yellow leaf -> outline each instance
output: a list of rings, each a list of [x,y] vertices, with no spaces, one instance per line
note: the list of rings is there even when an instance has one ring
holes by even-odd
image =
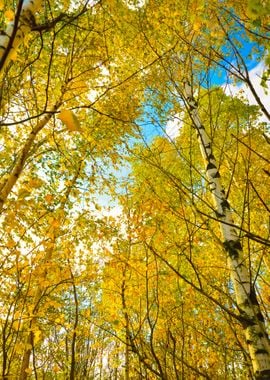
[[[17,331],[19,330],[20,326],[20,321],[13,321],[12,328]]]
[[[59,115],[58,117],[66,126],[68,130],[72,132],[77,131],[81,131],[79,121],[72,111],[70,110],[62,110]]]
[[[58,227],[59,227],[61,223],[60,222],[60,221],[56,219],[55,218],[51,224],[52,226],[57,228]]]
[[[29,48],[27,47],[29,47],[29,42],[31,38],[31,35],[30,34],[26,34],[24,37],[24,43],[25,47]]]
[[[15,61],[17,58],[17,52],[13,47],[10,52],[9,56],[12,61]]]
[[[41,179],[37,178],[29,180],[28,185],[31,188],[39,188],[43,183],[43,181]]]
[[[24,347],[25,348],[23,343],[21,342],[17,343],[16,343],[14,347],[15,352],[20,355],[22,355],[24,351]]]
[[[7,247],[10,248],[14,248],[16,246],[16,242],[13,240],[9,240],[7,243]]]
[[[14,12],[11,10],[7,10],[4,14],[5,18],[9,21],[12,21],[14,18]]]
[[[4,7],[4,4],[3,0],[0,0],[0,9],[1,11]]]
[[[35,344],[39,342],[41,339],[41,331],[39,330],[35,330],[34,333],[34,342]]]
[[[55,373],[59,372],[60,368],[56,365],[54,365],[53,368],[53,370]]]
[[[52,194],[48,194],[45,196],[45,200],[47,203],[51,203],[52,202],[54,197],[53,196]]]
[[[18,194],[18,198],[21,199],[23,199],[27,197],[31,194],[31,190],[26,188],[27,187],[24,187],[20,189]]]
[[[50,282],[45,279],[46,280],[41,279],[40,282],[40,286],[41,288],[45,288],[49,286],[50,284]]]
[[[90,310],[88,309],[84,311],[86,312],[84,313],[86,318],[89,318],[90,316]]]
[[[58,324],[62,324],[63,323],[63,319],[60,317],[57,318],[53,321]]]
[[[195,31],[199,31],[201,28],[201,23],[199,21],[195,21],[193,25],[193,30]]]

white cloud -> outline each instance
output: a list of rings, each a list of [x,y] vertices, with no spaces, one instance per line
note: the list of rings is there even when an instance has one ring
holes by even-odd
[[[266,110],[270,113],[270,95],[261,85],[261,80],[265,67],[264,61],[259,64],[249,71],[250,80],[255,90]],[[250,105],[257,105],[256,99],[247,85],[243,83],[238,85],[231,84],[225,83],[222,87],[225,93],[230,96],[242,97],[246,98]],[[166,134],[168,138],[174,140],[178,136],[182,123],[182,114],[176,114],[167,122],[166,127]],[[269,119],[263,114],[262,115],[259,121],[270,123]]]
[[[167,123],[166,126],[166,131],[165,129],[166,134],[169,139],[174,140],[179,134],[180,129],[182,125],[182,116],[181,114],[177,114],[173,116],[172,117]]]
[[[261,80],[264,69],[265,71],[265,66],[263,62],[261,62],[251,70],[250,69],[249,74],[250,80],[256,92],[266,109],[270,112],[270,96],[261,85]],[[251,91],[245,83],[239,85],[227,84],[222,86],[226,94],[232,96],[244,96],[248,101],[249,105],[258,105]],[[267,117],[264,114],[259,121],[270,122]]]

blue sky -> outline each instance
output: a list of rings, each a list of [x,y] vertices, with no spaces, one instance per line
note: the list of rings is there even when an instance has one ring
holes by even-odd
[[[270,100],[265,92],[260,86],[260,79],[263,69],[263,49],[258,47],[255,43],[249,40],[246,34],[242,32],[238,40],[241,38],[241,46],[237,47],[238,50],[251,76],[254,86],[261,98],[263,98],[265,104],[270,103]],[[143,137],[146,143],[150,143],[153,138],[158,135],[163,135],[168,133],[170,138],[175,136],[173,121],[169,122],[169,128],[166,129],[166,123],[161,121],[157,114],[157,112],[151,104],[146,104],[144,108],[145,114],[138,120],[138,124],[141,126]],[[247,98],[251,105],[256,103],[251,94],[240,81],[236,83],[225,68],[217,66],[216,68],[212,68],[207,76],[211,86],[222,86],[227,95],[237,96],[240,89],[244,90],[247,95]],[[237,62],[236,58],[231,49],[229,51],[228,47],[224,46],[224,52],[227,56],[229,61],[233,64]],[[237,35],[232,37],[237,39]],[[179,124],[179,120],[174,122]],[[204,73],[202,73],[203,78]]]

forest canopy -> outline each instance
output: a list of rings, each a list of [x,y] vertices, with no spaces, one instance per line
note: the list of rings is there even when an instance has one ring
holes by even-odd
[[[0,0],[0,264],[0,371],[2,380],[103,380],[160,379],[165,380],[200,379],[223,380],[270,379],[269,311],[270,307],[269,213],[270,157],[270,110],[266,100],[270,75],[269,38],[270,2],[260,0],[144,0],[16,0]],[[250,69],[261,67],[258,88],[254,83]]]

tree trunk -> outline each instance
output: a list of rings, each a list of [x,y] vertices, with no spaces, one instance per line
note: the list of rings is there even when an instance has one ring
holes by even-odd
[[[31,28],[35,22],[34,14],[38,11],[41,6],[41,0],[20,0],[18,3],[16,15],[14,20],[9,22],[6,29],[4,33],[0,35],[0,77],[3,73],[4,69],[10,60],[15,58],[16,53],[19,46],[23,41],[25,36],[31,31]]]
[[[19,378],[19,380],[26,380],[28,375],[26,371],[30,364],[30,357],[34,342],[34,335],[31,329],[32,328],[38,313],[41,299],[45,295],[43,287],[39,284],[37,287],[34,300],[34,304],[35,306],[32,313],[33,315],[30,321],[29,326],[30,331],[26,339],[26,347],[23,355],[21,368]],[[74,330],[73,338],[72,343],[72,357],[70,373],[70,379],[74,379],[75,373],[75,351],[76,333],[76,329],[78,322],[78,303],[76,289],[74,284],[74,294],[76,310]],[[52,235],[51,240],[51,247],[47,251],[40,264],[41,266],[48,263],[52,260],[56,240],[58,237],[58,230],[55,230],[54,226],[50,226],[48,230],[48,236]],[[81,166],[84,160],[84,157],[80,163],[78,168],[75,173],[71,183],[64,194],[61,202],[60,209],[64,210],[65,205],[70,195],[70,193],[78,178],[81,170]],[[41,277],[46,281],[48,274],[48,270],[45,266]],[[74,278],[72,274],[72,278],[74,282]]]
[[[29,156],[29,153],[32,147],[39,132],[44,128],[60,105],[61,103],[61,99],[53,108],[53,110],[43,117],[43,118],[30,133],[22,148],[21,152],[12,170],[6,179],[0,182],[0,214],[1,214],[5,202],[20,176],[23,170],[26,161]]]
[[[264,318],[261,312],[252,280],[251,275],[245,263],[242,246],[238,236],[234,227],[229,203],[226,198],[224,189],[221,184],[221,180],[220,175],[212,149],[212,145],[208,135],[199,117],[197,101],[195,101],[190,83],[187,80],[184,85],[186,103],[193,125],[197,132],[201,152],[206,165],[206,172],[216,209],[216,214],[220,222],[220,226],[224,241],[224,247],[227,253],[230,271],[236,298],[236,302],[242,318],[242,323],[255,377],[257,380],[270,379],[270,348],[268,335],[266,330]]]
[[[24,354],[23,355],[22,363],[20,372],[19,376],[19,380],[27,380],[27,378],[29,375],[27,372],[27,371],[29,367],[31,353],[33,346],[34,335],[32,331],[30,331],[27,337]],[[30,330],[32,326],[32,323],[30,323]]]
[[[72,287],[73,285],[73,294],[74,298],[75,312],[73,330],[71,346],[71,355],[70,374],[70,380],[75,380],[76,378],[76,348],[77,334],[76,330],[78,326],[79,318],[79,305],[77,291],[74,276],[71,267],[70,268],[70,272],[71,278],[73,282]]]

